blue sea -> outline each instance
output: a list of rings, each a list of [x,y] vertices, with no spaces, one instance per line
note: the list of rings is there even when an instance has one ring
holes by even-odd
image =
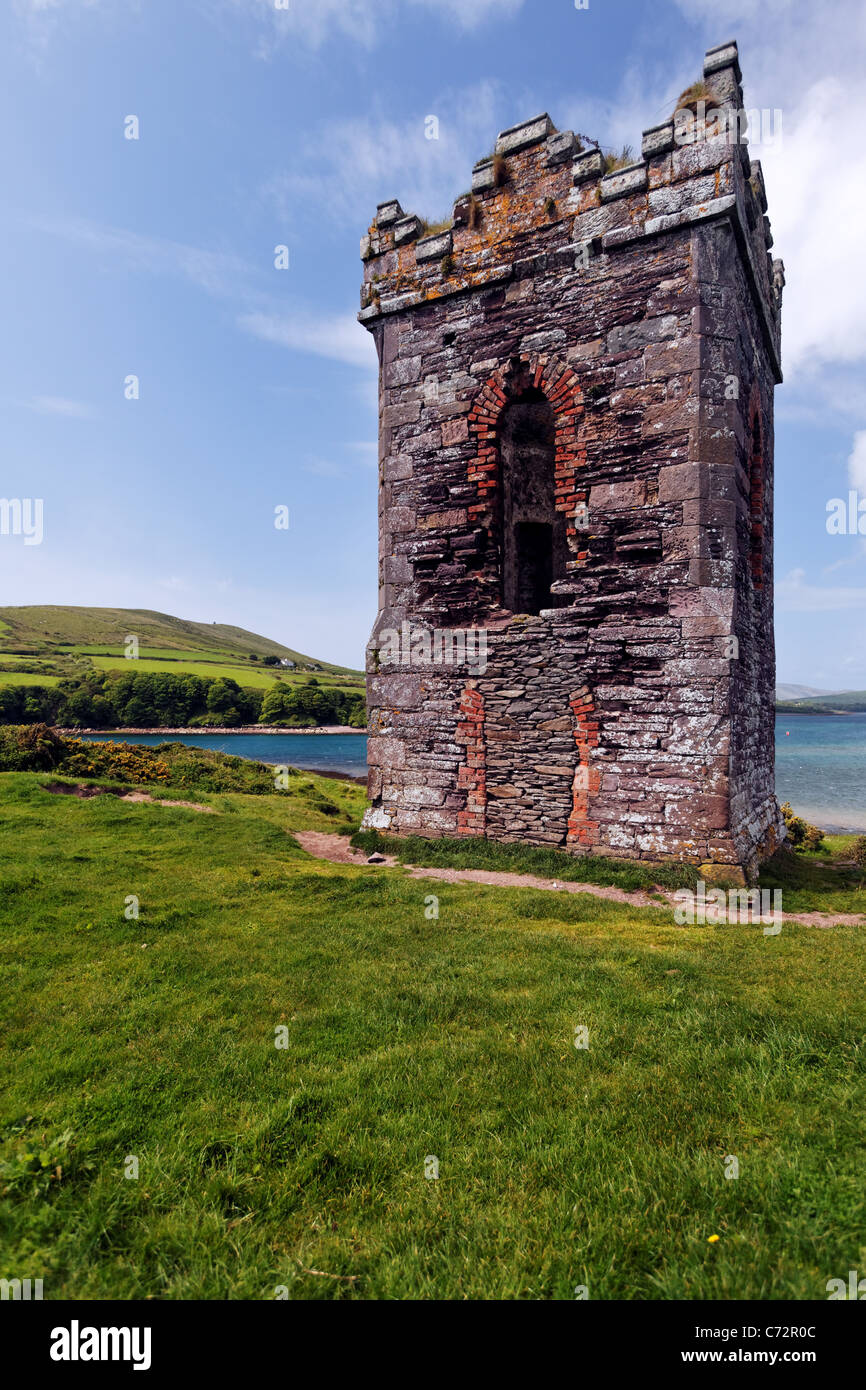
[[[866,714],[827,716],[783,714],[776,718],[776,789],[780,802],[789,801],[797,813],[826,830],[845,830],[866,831]]]
[[[367,739],[365,734],[313,734],[297,733],[275,734],[166,734],[119,734],[109,733],[83,736],[88,740],[125,742],[131,744],[153,746],[167,742],[180,742],[193,747],[202,747],[262,762],[292,766],[317,772],[335,772],[347,777],[365,777],[367,770],[366,749]]]
[[[866,832],[866,715],[818,716],[787,714],[776,717],[776,779],[779,801],[790,801],[797,813],[827,830],[838,829]],[[167,741],[179,741],[274,764],[282,763],[314,771],[329,771],[360,778],[366,774],[366,736],[362,734],[173,734],[153,735],[99,735],[87,736],[152,746]]]

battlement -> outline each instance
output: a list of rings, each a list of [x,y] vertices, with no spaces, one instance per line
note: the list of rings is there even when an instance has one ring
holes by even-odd
[[[732,223],[779,381],[779,327],[784,268],[770,253],[773,242],[760,163],[749,158],[737,43],[729,42],[707,50],[703,70],[706,95],[677,111],[670,119],[643,132],[640,161],[608,171],[600,148],[586,148],[572,131],[558,131],[546,112],[500,133],[493,153],[473,166],[471,190],[456,200],[450,222],[430,233],[417,215],[405,213],[396,198],[381,204],[360,249],[365,268],[360,321],[370,328],[382,317],[423,303],[532,274],[534,267],[549,269],[551,256],[559,258],[563,267],[603,271],[605,259],[623,247],[655,239],[694,223],[726,218]]]

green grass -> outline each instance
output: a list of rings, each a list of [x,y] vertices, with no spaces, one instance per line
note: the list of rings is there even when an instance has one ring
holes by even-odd
[[[153,647],[139,645],[139,658],[166,661],[183,661],[232,662],[232,652],[190,648],[182,650],[178,648]],[[97,656],[123,656],[123,650],[108,651],[105,644],[96,644],[81,644],[59,649],[64,652],[76,655]],[[236,657],[232,664],[241,664]]]
[[[616,887],[624,891],[694,888],[700,872],[695,867],[678,863],[652,864],[603,856],[576,857],[563,850],[538,848],[517,843],[501,843],[475,838],[451,838],[429,839],[418,836],[393,837],[374,830],[358,830],[351,841],[359,848],[394,855],[405,865],[477,869],[535,875],[547,879]],[[866,913],[866,874],[855,867],[852,858],[855,835],[826,835],[821,849],[791,853],[787,847],[761,868],[760,887],[782,890],[783,912]]]
[[[213,679],[228,678],[235,680],[239,685],[257,688],[269,688],[273,685],[278,668],[262,667],[253,663],[244,664],[204,662],[176,658],[170,661],[140,658],[133,660],[122,657],[107,657],[93,656],[93,665],[101,670],[145,673],[176,674],[190,674]]]
[[[304,856],[288,831],[358,821],[362,788],[302,775],[286,796],[196,795],[220,814],[51,795],[42,789],[50,774],[0,775],[0,946],[5,983],[0,1010],[0,1238],[5,1276],[45,1278],[45,1298],[270,1298],[285,1283],[292,1299],[571,1299],[578,1283],[595,1299],[825,1299],[825,1282],[863,1264],[864,948],[862,930],[787,927],[775,938],[749,927],[676,928],[669,910],[627,908],[597,898],[412,880],[402,872],[324,863]],[[140,920],[123,918],[127,895],[140,897]],[[725,1180],[725,1155],[738,1156],[740,1179]],[[575,1026],[589,1027],[589,1049],[573,1047]],[[426,1155],[439,1158],[439,1180],[424,1179]],[[139,1180],[123,1177],[128,1155],[139,1158]],[[438,921],[424,916],[432,892],[440,899]],[[273,1046],[278,1026],[287,1028],[287,1049]]]
[[[36,673],[19,672],[12,670],[0,668],[0,686],[56,686],[62,677],[55,675]]]
[[[396,855],[403,863],[421,866],[464,868],[530,874],[549,879],[617,887],[627,892],[659,886],[670,889],[694,885],[696,876],[694,868],[680,864],[650,865],[631,860],[619,860],[606,856],[577,857],[563,850],[538,848],[517,843],[502,843],[476,838],[450,838],[430,839],[419,836],[392,837],[372,829],[356,832],[353,843],[369,852],[378,851]]]
[[[278,677],[287,684],[303,684],[310,679],[309,673],[296,673],[287,668],[268,667],[248,662],[229,663],[205,662],[183,659],[176,655],[172,660],[140,658],[133,660],[122,657],[92,656],[93,665],[101,670],[181,674],[191,674],[213,679],[228,678],[235,680],[239,685],[254,688],[270,688]],[[340,687],[364,690],[363,680],[336,680],[323,673],[315,674],[322,688]]]

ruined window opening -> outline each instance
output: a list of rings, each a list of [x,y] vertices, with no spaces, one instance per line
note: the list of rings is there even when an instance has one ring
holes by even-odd
[[[763,452],[761,436],[760,417],[756,409],[752,419],[750,435],[749,460],[750,551],[750,567],[755,590],[759,592],[763,589],[764,558],[764,528],[763,523],[764,485]]]
[[[552,407],[539,390],[528,390],[503,411],[499,428],[499,448],[501,472],[500,526],[501,586],[503,606],[511,612],[537,615],[543,609],[557,606],[559,599],[551,593],[552,584],[566,576],[567,545],[565,518],[555,507],[555,422]]]
[[[449,331],[444,334],[443,343],[447,347],[453,345],[457,336],[455,331]]]

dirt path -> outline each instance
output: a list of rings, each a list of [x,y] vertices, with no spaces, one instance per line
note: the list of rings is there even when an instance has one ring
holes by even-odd
[[[641,890],[629,891],[587,883],[546,879],[532,875],[500,871],[410,866],[404,866],[410,879],[430,879],[451,883],[472,883],[489,886],[523,888],[588,895],[633,906],[661,908],[665,905]],[[352,846],[348,837],[317,831],[301,831],[293,833],[300,846],[313,857],[338,864],[367,867],[367,853]],[[782,921],[826,929],[838,925],[863,925],[866,919],[863,914],[809,912],[801,914],[781,913]],[[398,868],[401,862],[393,855],[384,855],[382,863],[368,866],[372,868]],[[677,905],[673,892],[659,888],[658,891],[672,908]]]
[[[43,784],[43,789],[53,794],[71,795],[81,799],[89,799],[102,795],[110,795],[121,801],[136,803],[151,803],[166,807],[178,807],[208,814],[217,814],[212,806],[180,800],[161,799],[144,792],[117,792],[108,788],[62,783]]]

